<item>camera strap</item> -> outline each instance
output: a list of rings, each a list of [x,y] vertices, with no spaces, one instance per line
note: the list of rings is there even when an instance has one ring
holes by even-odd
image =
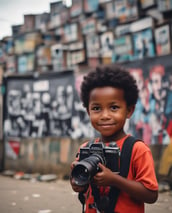
[[[102,201],[100,197],[100,193],[98,188],[94,185],[92,185],[92,193],[94,197],[95,201],[96,204],[99,211],[103,211],[102,210],[107,213],[114,213],[114,211],[120,192],[120,190],[119,189],[115,187],[111,187],[106,204],[104,202],[103,210],[102,207]],[[127,137],[123,144],[120,159],[120,175],[123,177],[127,178],[130,166],[130,163],[133,146],[136,143],[134,142],[141,141],[132,136],[128,136],[130,137]]]
[[[123,144],[120,159],[120,175],[123,177],[127,178],[130,166],[130,163],[132,152],[133,147],[135,143],[136,142],[141,140],[134,138],[136,137],[130,136],[128,137],[127,137]],[[109,197],[110,201],[108,213],[114,213],[114,211],[120,192],[120,190],[119,189],[115,187],[111,187],[111,189],[109,193]]]

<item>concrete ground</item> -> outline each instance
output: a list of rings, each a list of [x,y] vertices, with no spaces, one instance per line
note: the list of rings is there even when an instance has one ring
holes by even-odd
[[[77,198],[77,194],[72,191],[69,181],[58,180],[54,182],[42,182],[31,180],[33,181],[27,180],[16,180],[16,179],[0,175],[0,212],[3,213],[77,213],[81,212],[81,206]],[[172,213],[172,196],[171,192],[164,192],[159,194],[159,199],[155,204],[151,205],[146,205],[146,213]]]

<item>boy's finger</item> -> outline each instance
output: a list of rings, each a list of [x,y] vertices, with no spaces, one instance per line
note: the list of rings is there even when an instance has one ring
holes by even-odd
[[[105,168],[105,166],[103,164],[99,163],[98,165],[101,170],[104,170]]]
[[[99,163],[98,165],[100,169],[101,171],[102,169],[102,171],[106,168],[103,164]]]
[[[74,161],[73,163],[72,161],[71,168],[72,169],[76,166],[77,162],[78,161]]]

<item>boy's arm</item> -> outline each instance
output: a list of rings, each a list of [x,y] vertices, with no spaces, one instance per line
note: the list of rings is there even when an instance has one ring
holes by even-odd
[[[129,180],[119,175],[114,173],[109,169],[104,166],[105,165],[99,164],[99,166],[102,171],[98,173],[94,176],[94,182],[96,185],[103,186],[114,186],[118,188],[122,191],[124,191],[132,197],[143,202],[148,203],[153,203],[157,200],[158,196],[158,190],[150,190],[146,188],[143,184],[134,180]]]
[[[110,186],[114,186],[125,192],[134,198],[143,202],[149,203],[153,203],[157,200],[158,196],[158,185],[154,169],[154,163],[150,149],[142,142],[138,142],[134,144],[131,160],[130,169],[129,171],[128,178],[121,177],[120,175],[115,174],[110,170],[104,166],[100,165],[102,172],[98,173],[97,174],[94,178],[95,182],[99,185]]]

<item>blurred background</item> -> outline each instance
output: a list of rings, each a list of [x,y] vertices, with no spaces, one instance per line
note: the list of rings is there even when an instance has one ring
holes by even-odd
[[[81,80],[86,72],[100,64],[108,64],[117,63],[127,67],[136,79],[139,90],[139,98],[134,115],[125,127],[127,132],[143,139],[152,151],[158,180],[168,181],[171,186],[172,176],[172,0],[98,0],[48,1],[8,1],[0,0],[0,22],[1,26],[0,39],[0,171],[8,170],[21,171],[25,173],[38,172],[42,174],[54,173],[63,178],[70,175],[70,165],[74,158],[80,144],[86,139],[95,137],[97,133],[92,129],[86,112],[82,105],[79,97]]]

